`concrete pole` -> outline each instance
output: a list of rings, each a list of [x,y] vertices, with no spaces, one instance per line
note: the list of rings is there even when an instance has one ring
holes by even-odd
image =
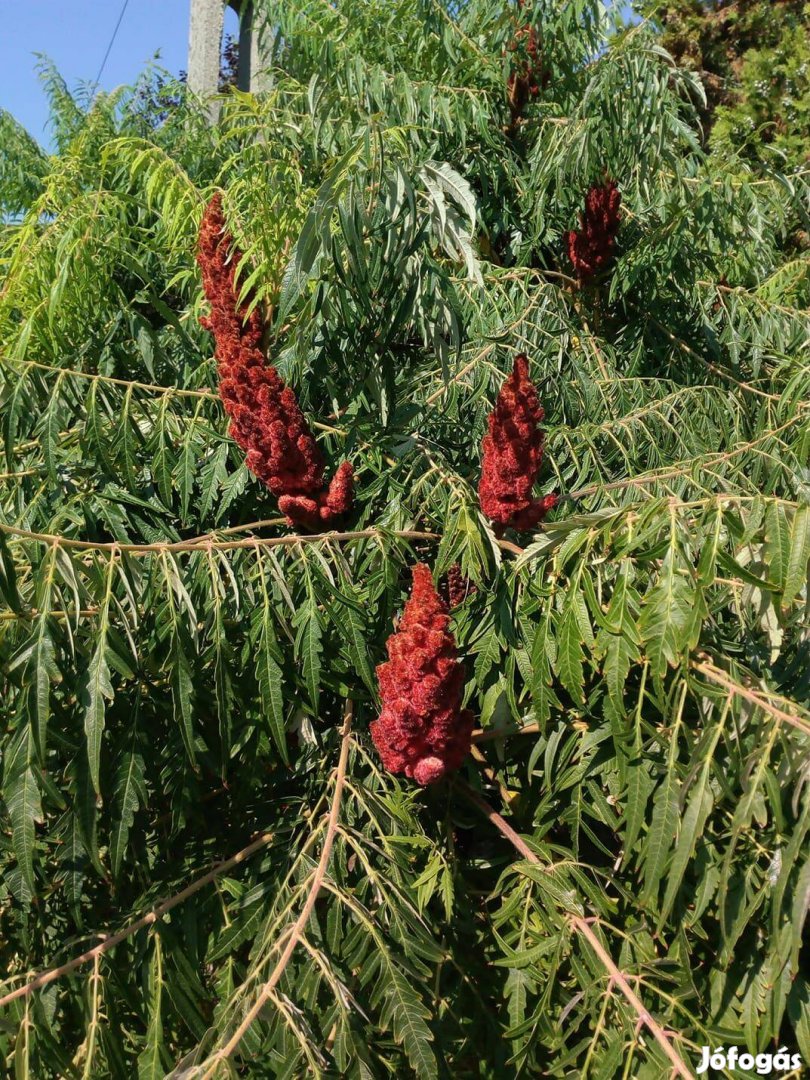
[[[270,90],[273,86],[272,73],[267,70],[272,60],[274,36],[267,17],[256,19],[254,4],[248,1],[243,7],[240,24],[240,89],[242,89],[242,74],[241,70],[242,56],[247,57],[249,62],[248,87],[253,94]]]
[[[207,100],[211,122],[216,122],[220,105],[214,98],[218,90],[225,8],[230,5],[238,12],[240,20],[238,84],[240,90],[256,92],[267,87],[258,75],[263,62],[259,31],[253,28],[253,3],[235,0],[191,0],[189,26],[188,85],[191,91]]]
[[[239,55],[237,79],[238,88],[243,91],[255,90],[254,81],[254,74],[258,67],[258,45],[257,36],[253,31],[253,3],[247,3],[240,17],[239,34]]]
[[[218,89],[225,6],[224,0],[191,0],[189,24],[188,87],[192,92],[207,100],[210,120],[215,123],[218,113],[218,103],[211,99]]]

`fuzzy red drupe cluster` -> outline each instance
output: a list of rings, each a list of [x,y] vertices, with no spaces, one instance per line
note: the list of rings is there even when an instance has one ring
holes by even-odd
[[[517,123],[530,99],[536,97],[542,88],[546,87],[550,79],[550,72],[544,68],[541,39],[535,28],[529,24],[516,26],[515,33],[507,47],[511,55],[512,70],[506,83],[513,127]],[[522,8],[523,4],[519,2],[518,7]]]
[[[449,771],[458,768],[470,749],[473,714],[461,708],[464,671],[458,660],[455,639],[448,629],[449,618],[446,607],[438,595],[428,566],[418,563],[413,569],[413,588],[397,630],[387,641],[388,661],[376,667],[383,707],[379,718],[370,725],[371,735],[386,769],[393,773],[403,773],[423,786],[437,781]]]
[[[465,601],[470,596],[477,592],[477,587],[463,572],[459,563],[455,563],[447,571],[443,584],[442,595],[451,609],[456,607]]]
[[[527,357],[520,353],[515,360],[512,374],[504,382],[494,408],[488,419],[488,432],[482,443],[482,469],[479,487],[479,500],[482,511],[494,524],[498,535],[508,526],[523,532],[534,528],[557,503],[557,496],[552,494],[536,499],[531,494],[543,459],[544,434],[538,427],[544,416],[535,387],[529,378]]]
[[[351,510],[353,494],[352,464],[345,462],[337,470],[327,490],[324,485],[324,461],[291,388],[286,387],[274,366],[267,364],[262,349],[263,322],[257,307],[248,316],[239,301],[235,276],[241,255],[226,227],[220,195],[215,195],[206,208],[199,236],[198,257],[204,288],[212,313],[200,322],[214,334],[222,400],[230,421],[230,434],[246,455],[246,466],[271,489],[290,524],[316,529]]]
[[[615,181],[610,180],[601,185],[592,185],[587,192],[584,211],[579,214],[580,228],[564,234],[570,260],[580,281],[587,281],[607,266],[613,256],[616,236],[619,230],[621,195]]]

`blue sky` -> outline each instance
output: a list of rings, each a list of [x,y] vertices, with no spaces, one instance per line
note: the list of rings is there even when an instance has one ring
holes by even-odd
[[[96,78],[123,5],[123,0],[0,0],[0,107],[9,111],[42,143],[49,145],[47,128],[48,107],[37,78],[35,53],[43,53],[53,60],[71,89]],[[161,56],[160,64],[174,75],[186,67],[187,51],[189,0],[128,0],[124,17],[99,82],[105,91],[134,80],[158,50]],[[238,22],[233,11],[226,12],[226,32],[236,33]]]
[[[81,82],[90,82],[95,79],[123,5],[123,0],[0,0],[0,106],[13,114],[39,141],[47,143],[47,103],[37,80],[35,52],[44,53],[52,59],[72,90]],[[175,74],[186,67],[189,0],[129,0],[123,20],[100,81],[101,87],[106,90],[134,80],[157,50],[161,53],[161,65]],[[231,30],[236,17],[229,11],[225,29]]]

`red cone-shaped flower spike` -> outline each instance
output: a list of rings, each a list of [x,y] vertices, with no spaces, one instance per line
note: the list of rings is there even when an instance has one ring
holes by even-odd
[[[456,607],[465,601],[470,596],[477,592],[477,586],[464,575],[460,563],[455,563],[448,570],[445,576],[444,587],[441,594],[451,609]]]
[[[470,748],[473,717],[470,711],[461,709],[464,673],[458,660],[455,641],[449,630],[447,609],[436,591],[429,568],[422,563],[413,567],[413,588],[397,630],[387,641],[388,661],[378,666],[377,671],[383,708],[379,718],[370,725],[371,735],[385,767],[393,773],[403,773],[423,786],[437,781],[449,771],[459,767]]]
[[[539,425],[544,416],[535,388],[528,376],[528,359],[521,353],[515,359],[513,371],[504,383],[493,410],[488,419],[488,433],[482,441],[482,471],[479,486],[479,499],[482,512],[494,522],[498,533],[509,527],[522,531],[533,529],[556,503],[557,497],[553,494],[537,500],[532,497],[532,490],[542,462],[544,437]]]
[[[615,240],[620,224],[620,213],[621,195],[614,180],[601,185],[592,185],[586,195],[585,210],[579,215],[580,227],[565,234],[565,240],[571,262],[580,281],[586,281],[605,268],[613,257]]]
[[[515,513],[508,524],[517,531],[529,531],[535,528],[558,503],[558,495],[551,493],[541,498],[532,500],[530,504],[525,510]]]
[[[350,463],[344,462],[339,467],[332,479],[327,491],[321,491],[315,497],[303,495],[282,495],[278,500],[280,510],[291,520],[314,530],[345,514],[351,509],[353,498],[353,471]]]
[[[247,466],[279,499],[279,505],[290,523],[319,528],[350,509],[352,500],[352,466],[344,462],[325,493],[323,459],[291,388],[285,386],[276,369],[265,361],[261,346],[263,327],[258,307],[247,316],[239,302],[235,276],[241,254],[227,231],[219,195],[214,196],[205,211],[199,236],[198,259],[211,314],[201,322],[214,334],[222,400],[230,421],[230,434],[245,453]]]
[[[508,44],[512,68],[507,81],[507,89],[513,127],[516,125],[530,99],[537,97],[541,89],[546,87],[550,79],[550,72],[545,69],[541,40],[535,28],[530,23],[516,26],[515,34]]]

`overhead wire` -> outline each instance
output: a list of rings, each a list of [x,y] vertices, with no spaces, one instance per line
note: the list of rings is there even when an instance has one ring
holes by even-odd
[[[130,0],[124,0],[110,40],[108,44],[98,72],[94,81],[96,86],[98,85],[117,36]]]

